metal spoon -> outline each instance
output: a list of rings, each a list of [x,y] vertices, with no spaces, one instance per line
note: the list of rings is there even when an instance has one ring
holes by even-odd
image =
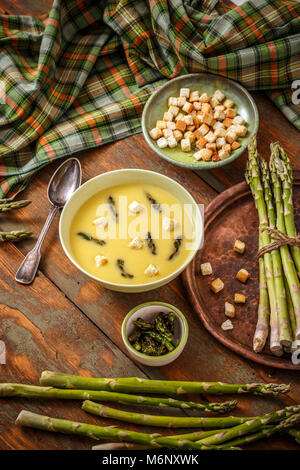
[[[80,186],[82,177],[81,166],[79,160],[75,158],[70,158],[57,168],[49,183],[47,193],[48,199],[52,206],[44,226],[34,247],[26,256],[19,268],[15,276],[16,281],[23,284],[29,284],[34,280],[39,264],[41,256],[40,250],[45,237],[52,222],[59,209],[63,207],[76,189]]]

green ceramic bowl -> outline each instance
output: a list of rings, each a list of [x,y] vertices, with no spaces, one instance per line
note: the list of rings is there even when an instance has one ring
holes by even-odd
[[[169,81],[155,92],[147,102],[144,108],[142,118],[142,128],[145,139],[153,151],[166,160],[176,165],[191,169],[206,170],[226,165],[232,162],[245,151],[249,142],[251,137],[257,133],[259,121],[258,111],[255,103],[253,99],[246,89],[236,82],[216,75],[203,73],[199,73],[181,76]],[[161,120],[168,107],[167,103],[169,96],[179,96],[179,89],[185,87],[212,95],[216,89],[220,89],[227,97],[235,102],[237,112],[244,118],[247,123],[248,132],[246,136],[239,140],[241,147],[234,151],[227,159],[216,162],[197,161],[192,157],[195,151],[187,152],[182,152],[180,147],[172,149],[169,148],[163,149],[158,148],[155,141],[149,136],[149,131],[154,128],[157,120]]]
[[[153,301],[151,302],[143,303],[130,310],[124,319],[122,326],[122,338],[125,346],[132,358],[141,363],[148,366],[158,367],[166,365],[177,359],[182,352],[186,344],[188,337],[188,324],[186,318],[180,310],[171,304],[159,301]],[[131,344],[128,339],[135,329],[134,321],[140,317],[147,321],[151,321],[161,312],[168,312],[171,311],[175,313],[175,327],[174,336],[177,341],[177,346],[173,351],[161,356],[149,356],[137,351]]]

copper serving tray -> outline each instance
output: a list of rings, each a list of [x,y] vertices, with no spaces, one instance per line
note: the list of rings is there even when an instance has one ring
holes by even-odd
[[[213,200],[205,210],[205,233],[204,246],[197,254],[183,274],[184,283],[190,300],[194,309],[202,321],[207,330],[219,341],[230,349],[241,355],[258,363],[277,368],[295,370],[300,370],[300,366],[292,363],[290,354],[285,354],[281,357],[276,357],[270,353],[268,342],[262,353],[255,353],[252,348],[252,342],[256,324],[259,291],[258,286],[258,265],[256,257],[258,238],[258,218],[251,194],[247,184],[243,182],[232,187],[223,192]],[[224,301],[233,302],[234,293],[241,293],[246,295],[247,299],[246,304],[235,304],[236,310],[236,316],[232,321],[234,325],[233,330],[223,331],[220,326],[227,318],[224,313]],[[300,228],[300,170],[294,173],[294,202],[297,228]],[[213,279],[221,277],[225,285],[224,290],[217,294],[212,293],[209,286]],[[235,279],[236,274],[240,268],[245,268],[252,275],[245,285]],[[202,276],[199,271],[201,262],[210,261],[213,269],[213,276]],[[246,242],[246,250],[243,255],[233,252],[233,245],[236,238]]]

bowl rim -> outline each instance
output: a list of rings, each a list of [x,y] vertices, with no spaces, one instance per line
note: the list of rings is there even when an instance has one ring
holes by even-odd
[[[132,290],[142,288],[146,286],[151,288],[147,290],[152,290],[166,283],[165,281],[169,278],[171,280],[178,276],[188,265],[192,260],[198,250],[199,250],[204,231],[204,219],[194,198],[184,186],[168,176],[151,170],[147,170],[139,168],[122,168],[124,169],[113,170],[99,174],[92,178],[91,178],[84,183],[74,192],[65,205],[61,213],[59,223],[59,238],[64,251],[70,261],[83,273],[97,282],[101,282],[104,287],[112,286],[116,288],[126,289],[128,293]],[[74,195],[85,187],[89,185],[92,181],[102,177],[102,176],[115,173],[120,173],[123,172],[137,172],[153,174],[166,179],[170,180],[173,184],[177,185],[187,194],[191,201],[196,206],[196,210],[198,214],[199,220],[202,220],[202,232],[201,236],[196,236],[195,245],[196,243],[194,250],[191,250],[191,254],[183,264],[178,269],[167,276],[148,283],[136,284],[126,284],[116,283],[104,280],[89,273],[82,267],[77,262],[72,256],[65,244],[62,230],[63,218]]]
[[[183,313],[176,307],[168,303],[159,301],[150,301],[138,305],[129,311],[126,315],[122,323],[121,332],[123,341],[126,347],[136,356],[142,358],[146,358],[154,362],[158,362],[162,359],[168,358],[172,358],[176,353],[181,352],[184,348],[186,344],[188,337],[189,329],[187,320]],[[170,308],[177,316],[181,320],[183,327],[183,332],[179,343],[174,350],[163,355],[159,356],[150,356],[146,354],[140,352],[133,348],[127,337],[126,332],[126,327],[129,320],[135,312],[147,306],[162,306]]]
[[[190,74],[181,75],[170,80],[161,86],[155,91],[153,93],[147,101],[143,109],[141,123],[143,135],[150,148],[158,155],[169,162],[181,167],[195,170],[207,170],[217,168],[231,163],[239,157],[243,152],[247,150],[247,145],[244,149],[243,145],[238,149],[229,157],[223,160],[216,162],[209,162],[201,163],[197,162],[187,163],[178,161],[161,152],[150,137],[146,125],[146,117],[147,111],[157,94],[169,86],[170,82],[180,81],[186,78],[199,76],[218,77],[220,80],[228,82],[241,91],[247,98],[254,112],[254,123],[255,123],[253,131],[249,134],[248,139],[250,140],[252,136],[257,134],[259,123],[259,116],[258,109],[254,100],[246,88],[239,83],[226,77],[220,75],[209,73],[192,73]]]

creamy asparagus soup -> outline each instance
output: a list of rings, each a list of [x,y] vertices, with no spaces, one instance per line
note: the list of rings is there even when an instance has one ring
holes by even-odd
[[[70,240],[74,258],[89,273],[105,281],[122,284],[145,284],[167,276],[181,267],[188,257],[193,239],[192,205],[183,206],[177,198],[167,191],[157,186],[140,184],[128,184],[113,187],[98,193],[85,202],[75,215],[71,225]]]

